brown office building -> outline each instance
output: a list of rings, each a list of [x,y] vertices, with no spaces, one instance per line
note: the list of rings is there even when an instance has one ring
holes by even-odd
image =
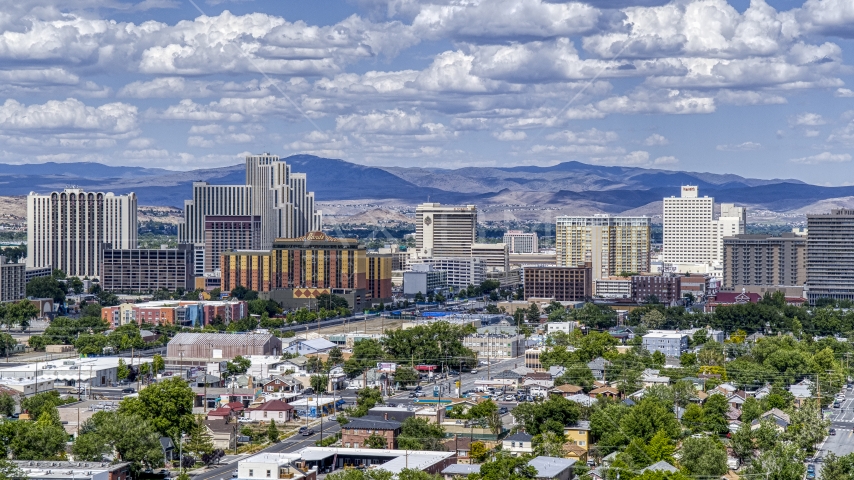
[[[680,301],[681,297],[681,277],[677,276],[632,276],[632,290],[635,301],[640,302],[645,302],[650,296],[654,296],[658,298],[659,302],[666,304],[671,304]]]
[[[328,293],[346,297],[352,309],[359,309],[372,298],[379,299],[391,297],[391,257],[376,254],[369,262],[364,246],[360,246],[357,239],[333,238],[321,232],[311,232],[305,236],[293,239],[282,238],[275,240],[271,251],[237,251],[225,252],[221,255],[222,291],[228,291],[237,286],[270,293],[264,297],[273,299],[287,308],[310,306],[312,300],[322,293]]]
[[[525,298],[553,298],[557,301],[582,301],[592,297],[593,293],[592,286],[592,272],[590,266],[580,267],[535,266],[531,267],[525,266],[523,271],[524,279],[524,292]]]
[[[387,413],[384,417],[376,416],[367,416],[359,418],[352,418],[346,425],[342,427],[342,437],[341,441],[345,448],[370,448],[365,445],[365,441],[373,435],[378,435],[382,437],[386,440],[386,449],[397,449],[397,436],[400,434],[402,423],[398,421],[387,419]]]
[[[220,269],[220,259],[222,252],[233,250],[256,250],[260,248],[261,242],[261,216],[205,216],[204,228],[205,248],[204,272],[213,272]]]
[[[195,288],[195,278],[193,274],[193,245],[183,244],[174,249],[114,249],[107,246],[103,251],[100,268],[101,276],[100,286],[104,291],[120,293],[147,293],[162,289],[174,291],[180,288],[191,291]]]
[[[738,235],[724,239],[723,256],[723,289],[733,289],[737,286],[803,286],[806,282],[806,263],[807,237],[788,233],[778,237],[763,235]]]

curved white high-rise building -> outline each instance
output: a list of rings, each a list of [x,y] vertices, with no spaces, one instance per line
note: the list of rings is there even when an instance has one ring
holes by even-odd
[[[28,225],[28,245],[27,268],[50,267],[61,270],[70,276],[87,277],[99,277],[104,244],[111,244],[114,249],[129,249],[137,247],[137,197],[133,192],[123,196],[100,192],[88,192],[78,188],[69,188],[42,196],[32,191],[27,197]]]

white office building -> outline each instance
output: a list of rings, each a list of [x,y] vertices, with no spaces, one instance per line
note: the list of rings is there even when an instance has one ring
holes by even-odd
[[[605,277],[607,278],[597,279],[593,281],[594,297],[610,299],[632,299],[632,282],[631,277]]]
[[[413,269],[419,264],[432,266],[434,270],[442,271],[446,273],[446,279],[447,285],[459,288],[465,288],[471,285],[479,285],[486,280],[486,263],[483,259],[476,257],[428,257],[426,258],[412,259],[411,264]]]
[[[244,185],[212,185],[205,182],[193,182],[193,198],[184,202],[184,222],[178,226],[178,242],[203,246],[195,252],[204,255],[205,233],[205,217],[210,216],[261,216],[261,249],[270,249],[275,238],[296,238],[322,228],[322,212],[315,209],[314,192],[308,192],[306,174],[292,172],[289,164],[277,156],[266,154],[246,156],[246,181]],[[198,270],[204,268],[204,258],[196,258],[196,275],[201,276],[204,272]]]
[[[105,244],[111,244],[113,248],[130,249],[137,247],[137,199],[136,194],[116,195],[111,192],[87,192],[79,188],[67,188],[62,191],[43,195],[32,192],[27,197],[28,245],[27,268],[50,267],[61,270],[70,276],[100,277],[101,253]]]
[[[534,232],[524,232],[517,230],[511,230],[504,233],[503,242],[509,247],[509,253],[520,254],[533,254],[539,252],[538,245],[538,235]]]
[[[723,238],[745,233],[747,208],[728,204],[721,204],[721,214],[717,220],[714,215],[714,197],[698,197],[698,186],[682,186],[680,197],[665,198],[663,210],[663,262],[673,270],[686,273],[694,265],[702,264],[707,265],[719,264],[723,258]]]
[[[438,203],[425,203],[416,206],[416,255],[423,257],[467,257],[472,255],[472,245],[476,242],[477,231],[477,210],[475,205],[459,206],[444,206]]]
[[[510,268],[509,259],[509,247],[504,243],[496,243],[492,244],[480,243],[474,243],[471,249],[471,256],[480,258],[484,260],[488,269],[504,272],[509,272]]]

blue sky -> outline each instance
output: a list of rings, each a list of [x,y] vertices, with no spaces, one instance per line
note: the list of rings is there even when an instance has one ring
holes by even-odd
[[[236,164],[246,152],[308,153],[372,165],[440,167],[546,165],[572,160],[598,164],[729,173],[762,178],[794,178],[822,185],[851,185],[854,136],[854,3],[850,0],[763,1],[687,0],[592,0],[585,2],[529,0],[380,0],[269,1],[183,0],[19,0],[0,11],[0,161],[10,163],[92,161],[183,170]]]

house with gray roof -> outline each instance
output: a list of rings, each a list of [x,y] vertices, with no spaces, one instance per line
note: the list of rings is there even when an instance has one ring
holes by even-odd
[[[292,354],[306,355],[311,354],[325,353],[338,345],[324,338],[315,338],[317,339],[303,340],[293,342],[285,348],[285,351]]]
[[[606,368],[612,364],[610,362],[601,357],[597,357],[597,358],[589,362],[587,365],[593,375],[594,379],[599,380],[603,380],[605,374]]]
[[[678,470],[677,468],[666,461],[662,460],[640,470],[640,475],[647,471],[657,471],[673,473],[677,472]]]
[[[529,461],[528,465],[534,467],[537,471],[535,478],[541,479],[570,480],[573,476],[573,471],[576,460],[554,457],[539,456]]]

